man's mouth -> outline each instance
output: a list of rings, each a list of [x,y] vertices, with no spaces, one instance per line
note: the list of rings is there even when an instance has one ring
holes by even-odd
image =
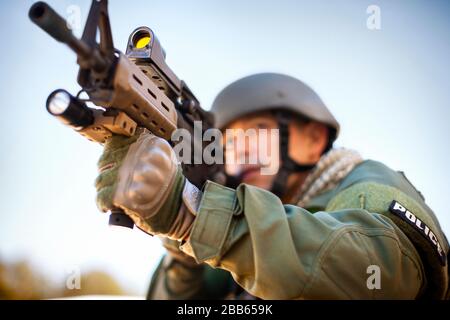
[[[260,175],[261,166],[254,166],[253,167],[249,167],[244,169],[240,174],[241,180],[244,180],[255,176],[256,175]]]

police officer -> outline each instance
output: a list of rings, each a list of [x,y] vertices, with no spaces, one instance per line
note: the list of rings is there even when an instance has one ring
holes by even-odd
[[[275,299],[443,299],[449,297],[447,256],[449,245],[436,217],[421,195],[401,172],[394,171],[379,162],[362,159],[357,152],[332,146],[339,133],[339,124],[314,91],[297,79],[282,74],[264,73],[243,78],[229,85],[217,97],[212,106],[219,129],[279,129],[278,152],[272,152],[269,163],[226,163],[225,167],[230,179],[227,187],[208,181],[200,191],[184,177],[171,147],[166,141],[144,131],[130,138],[116,136],[108,142],[99,161],[100,174],[96,181],[98,207],[105,212],[115,205],[121,208],[146,232],[160,236],[167,250],[153,277],[148,294],[149,299],[250,298]],[[248,156],[256,151],[248,144],[234,145],[235,136],[230,134],[225,142],[235,156]],[[278,169],[275,174],[263,175],[261,169],[275,164]]]

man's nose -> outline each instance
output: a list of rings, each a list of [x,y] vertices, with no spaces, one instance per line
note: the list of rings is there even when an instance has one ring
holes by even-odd
[[[250,157],[252,156],[256,156],[258,152],[258,148],[257,143],[256,143],[249,138],[244,140],[246,141],[239,146],[238,145],[237,155],[242,158],[245,159],[245,163],[248,163]]]

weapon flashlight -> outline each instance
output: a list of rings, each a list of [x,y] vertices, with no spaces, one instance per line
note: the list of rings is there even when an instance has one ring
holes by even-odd
[[[63,124],[71,126],[77,130],[93,124],[95,119],[92,111],[86,104],[63,89],[59,89],[52,92],[47,99],[46,105],[48,112],[60,120]]]

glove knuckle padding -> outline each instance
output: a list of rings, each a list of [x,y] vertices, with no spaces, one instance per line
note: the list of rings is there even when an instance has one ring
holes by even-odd
[[[147,219],[157,213],[168,196],[175,179],[177,168],[177,160],[175,154],[168,142],[151,134],[142,134],[130,147],[126,156],[119,170],[117,188],[113,200],[115,205],[125,209],[130,210],[136,213],[142,218]]]

